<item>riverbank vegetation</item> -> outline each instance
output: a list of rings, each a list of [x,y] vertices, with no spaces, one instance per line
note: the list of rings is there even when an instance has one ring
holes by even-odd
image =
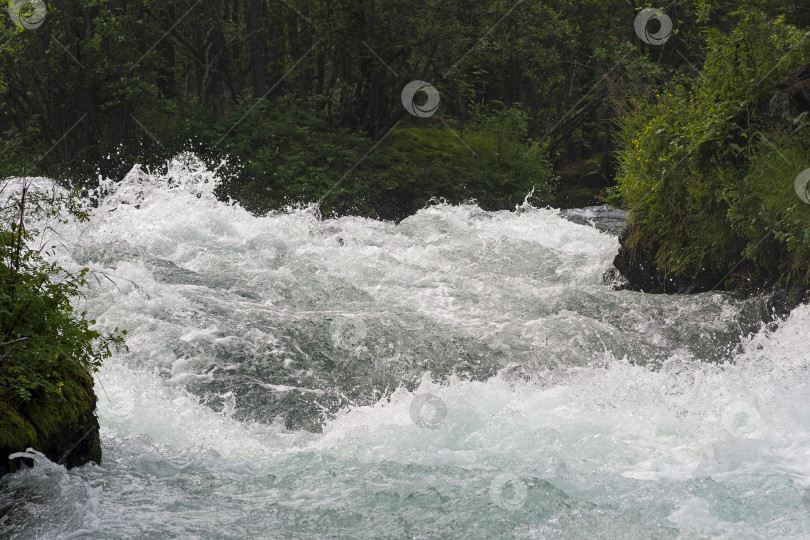
[[[0,207],[0,458],[0,473],[7,471],[10,465],[5,457],[10,453],[32,447],[44,452],[52,459],[64,463],[83,462],[81,457],[100,460],[100,451],[92,374],[116,347],[124,347],[124,331],[102,334],[92,328],[96,321],[87,319],[86,313],[76,313],[72,303],[90,277],[87,268],[68,273],[53,261],[53,251],[59,241],[53,229],[68,216],[82,221],[87,218],[75,194],[32,188],[28,182],[6,180],[0,186],[3,203]],[[62,456],[73,445],[78,445],[75,456]]]
[[[730,33],[707,32],[706,58],[696,77],[674,79],[630,99],[627,112],[617,120],[619,166],[617,195],[631,212],[630,246],[644,246],[662,274],[682,279],[710,276],[720,286],[726,277],[728,286],[753,288],[769,278],[810,283],[810,207],[797,196],[793,183],[800,172],[810,166],[810,105],[799,92],[809,81],[795,69],[810,60],[810,42],[805,31],[787,23],[783,17],[771,18],[762,12],[738,12],[739,22]]]

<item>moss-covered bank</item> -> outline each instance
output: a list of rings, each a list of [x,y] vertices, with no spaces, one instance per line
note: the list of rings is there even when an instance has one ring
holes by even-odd
[[[21,464],[22,459],[8,460],[10,454],[33,448],[43,453],[52,461],[70,467],[82,465],[90,461],[98,463],[102,460],[98,421],[95,415],[96,397],[93,391],[93,380],[84,368],[77,366],[71,371],[62,373],[63,386],[60,394],[42,392],[33,396],[27,403],[15,405],[7,401],[0,401],[0,475],[17,470]]]

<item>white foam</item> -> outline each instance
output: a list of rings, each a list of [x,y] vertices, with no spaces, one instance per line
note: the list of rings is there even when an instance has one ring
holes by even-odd
[[[100,420],[106,435],[120,441],[149,440],[178,450],[209,449],[230,460],[271,468],[316,456],[351,478],[357,461],[379,476],[388,463],[467,470],[569,479],[567,489],[586,501],[614,488],[606,479],[666,486],[708,476],[720,481],[760,469],[789,476],[799,489],[810,486],[810,426],[807,331],[810,326],[810,306],[801,306],[774,331],[762,328],[751,335],[740,314],[759,300],[739,301],[726,295],[658,296],[608,290],[600,281],[618,245],[615,238],[563,219],[556,210],[521,207],[520,212],[484,212],[474,205],[430,206],[397,225],[352,217],[319,222],[316,208],[294,208],[260,217],[213,197],[217,176],[192,156],[180,156],[162,176],[136,169],[119,185],[108,184],[89,225],[72,225],[62,234],[69,249],[60,256],[65,268],[86,265],[116,281],[94,284],[81,304],[104,330],[127,328],[130,351],[110,358],[97,375]],[[366,350],[381,351],[376,375],[391,383],[393,392],[375,402],[335,410],[320,433],[286,429],[280,419],[247,422],[239,413],[252,412],[248,398],[302,395],[320,404],[341,380],[315,377],[330,349],[330,322],[349,315],[364,322],[363,338],[331,361],[346,367]],[[667,515],[674,526],[702,534],[732,534],[734,527],[694,499],[677,500]],[[226,381],[240,376],[248,385],[214,389],[217,407],[207,405],[194,385]],[[484,377],[438,370],[441,364],[495,366]],[[289,489],[287,502],[301,505],[324,494],[311,486]],[[416,389],[403,387],[416,368],[422,377]],[[254,364],[266,373],[288,377],[274,381],[248,369]],[[257,258],[252,238],[273,249]],[[589,492],[575,482],[577,474],[595,484]],[[426,413],[412,410],[416,399],[433,407]],[[735,353],[716,349],[741,342]],[[89,527],[97,511],[88,506]]]

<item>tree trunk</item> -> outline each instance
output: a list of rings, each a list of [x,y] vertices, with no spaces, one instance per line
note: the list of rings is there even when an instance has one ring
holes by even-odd
[[[264,27],[264,0],[248,0],[247,7],[246,19],[249,37],[250,55],[250,59],[253,83],[253,95],[257,98],[263,96],[267,90],[267,86],[265,70],[266,40],[266,35]]]

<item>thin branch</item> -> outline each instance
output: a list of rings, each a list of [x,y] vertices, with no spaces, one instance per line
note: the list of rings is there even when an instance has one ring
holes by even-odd
[[[28,337],[23,337],[14,340],[2,343],[0,343],[0,348],[13,345],[18,343],[23,342],[29,339]]]

